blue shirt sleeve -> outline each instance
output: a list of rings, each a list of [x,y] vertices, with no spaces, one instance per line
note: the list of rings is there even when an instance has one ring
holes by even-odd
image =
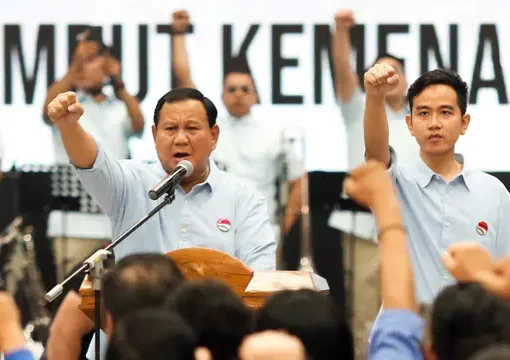
[[[21,349],[8,353],[4,354],[4,360],[34,360],[34,357],[31,351],[27,349]]]
[[[510,214],[510,195],[502,183],[501,184],[501,200],[499,208],[498,221],[497,226],[495,254],[492,255],[497,259],[505,256],[510,255],[510,222],[508,218],[508,214]]]
[[[266,199],[255,190],[247,185],[241,193],[237,209],[240,219],[240,226],[236,231],[235,244],[236,242],[236,256],[253,270],[275,270],[276,266],[276,243],[274,231],[269,219]]]
[[[421,360],[423,357],[420,346],[424,331],[424,320],[417,314],[407,310],[383,310],[377,321],[376,327],[373,331],[370,341],[368,358],[371,360]]]
[[[124,202],[125,191],[127,179],[125,171],[121,165],[123,160],[118,160],[106,151],[98,138],[94,136],[98,150],[95,162],[91,169],[84,169],[76,168],[77,174],[84,188],[105,213],[112,219],[117,218],[120,214],[121,206]]]

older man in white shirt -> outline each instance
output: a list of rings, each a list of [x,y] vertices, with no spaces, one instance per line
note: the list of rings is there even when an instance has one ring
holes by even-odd
[[[288,233],[300,214],[301,202],[301,192],[300,179],[304,172],[304,164],[289,153],[284,151],[284,130],[281,125],[253,117],[251,109],[257,103],[258,98],[253,79],[245,65],[237,61],[233,61],[230,65],[224,79],[222,99],[229,116],[217,119],[222,134],[218,143],[217,149],[213,152],[212,157],[220,168],[248,180],[265,196],[268,203],[269,215],[278,237],[280,230],[284,234]],[[173,14],[172,32],[173,30],[172,62],[179,87],[196,87],[192,81],[184,37],[189,26],[189,14],[185,11],[178,11]],[[279,205],[276,198],[278,178],[290,184],[289,197],[282,222],[279,219],[277,209]],[[279,229],[279,223],[283,223],[283,229]],[[285,179],[279,175],[286,173]]]

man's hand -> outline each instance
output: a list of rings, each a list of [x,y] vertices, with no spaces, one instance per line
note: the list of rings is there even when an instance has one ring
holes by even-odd
[[[113,78],[117,81],[121,81],[121,65],[119,60],[112,55],[111,54],[107,54],[105,63],[106,71],[107,75]]]
[[[353,170],[345,181],[344,186],[347,195],[363,206],[368,207],[376,212],[374,208],[378,208],[380,204],[388,207],[388,203],[395,203],[397,199],[392,180],[383,164],[377,161],[369,160],[368,162]]]
[[[84,110],[81,104],[77,101],[77,97],[76,93],[72,92],[67,92],[58,95],[48,106],[48,115],[51,121],[57,126],[62,125],[69,125],[77,123],[80,118],[84,113]]]
[[[476,281],[486,290],[494,294],[507,301],[510,301],[510,255],[494,263],[489,270],[479,272],[476,276]]]
[[[399,77],[396,73],[394,68],[387,64],[376,64],[365,73],[364,78],[365,90],[367,95],[376,96],[383,96],[390,91],[397,87],[399,83]]]
[[[489,251],[476,243],[460,243],[450,246],[448,252],[443,255],[442,259],[446,268],[455,279],[460,282],[475,282],[478,275],[481,271],[486,271],[490,269],[492,261]]]
[[[0,291],[0,353],[4,352],[6,353],[23,348],[25,342],[21,325],[21,318],[19,310],[13,296],[6,292]]]
[[[335,14],[336,30],[339,31],[349,31],[355,24],[355,20],[353,12],[349,10],[340,10]]]
[[[187,11],[185,10],[177,10],[179,11],[175,11],[172,15],[172,28],[174,33],[179,33],[181,34],[186,33],[190,25],[189,15]]]

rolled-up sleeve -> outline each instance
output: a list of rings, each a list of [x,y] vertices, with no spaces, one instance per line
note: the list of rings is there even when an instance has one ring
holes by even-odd
[[[4,354],[4,360],[34,360],[34,356],[30,350],[26,349],[20,349],[18,350]]]
[[[236,249],[236,256],[240,259],[253,270],[275,270],[276,266],[276,244],[274,231],[269,220],[266,199],[253,189],[246,187],[240,194],[240,198],[237,207],[237,213],[240,214],[239,219],[239,225],[236,231],[235,237]]]
[[[87,192],[107,215],[111,218],[118,217],[125,196],[126,180],[125,172],[122,166],[122,160],[118,160],[106,150],[97,137],[94,137],[98,150],[97,157],[91,169],[82,169],[75,167],[79,179],[82,185]]]
[[[368,358],[372,360],[386,360],[390,359],[395,360],[409,360],[424,359],[420,347],[424,332],[424,320],[417,314],[407,310],[384,310],[379,317],[377,321],[377,325],[372,334],[369,346],[369,351]]]

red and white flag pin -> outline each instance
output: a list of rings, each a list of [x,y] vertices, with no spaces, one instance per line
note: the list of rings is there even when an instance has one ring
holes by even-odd
[[[228,219],[224,218],[220,218],[217,222],[217,226],[220,231],[224,232],[228,232],[231,228],[231,223]]]
[[[478,223],[477,228],[477,232],[481,235],[486,235],[486,234],[488,230],[488,224],[486,222],[482,221]]]

